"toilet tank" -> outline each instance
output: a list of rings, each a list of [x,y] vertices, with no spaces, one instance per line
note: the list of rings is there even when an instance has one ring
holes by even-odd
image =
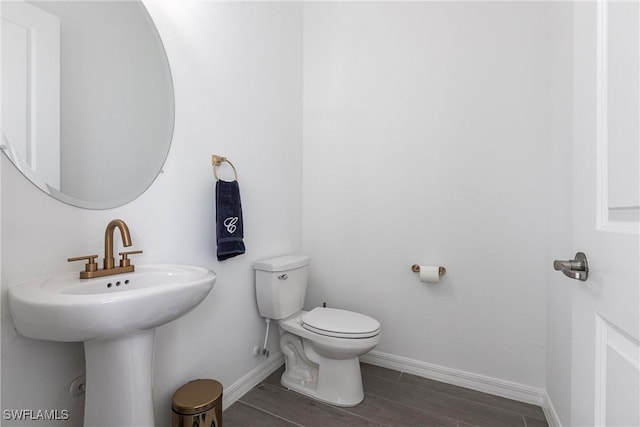
[[[254,266],[255,272],[257,304],[261,317],[277,320],[286,318],[302,310],[306,291],[309,271],[310,258],[303,255],[288,255],[256,262]]]

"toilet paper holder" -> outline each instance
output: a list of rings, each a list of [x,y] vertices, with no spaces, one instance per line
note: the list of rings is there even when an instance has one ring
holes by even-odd
[[[420,265],[418,264],[413,264],[411,267],[411,271],[415,273],[419,273],[420,271]],[[439,276],[443,276],[446,272],[446,268],[442,266],[439,266],[438,268],[438,272]]]

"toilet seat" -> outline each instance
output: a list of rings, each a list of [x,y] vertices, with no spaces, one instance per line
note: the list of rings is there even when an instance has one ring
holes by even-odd
[[[312,332],[323,335],[338,338],[369,338],[378,335],[380,331],[380,323],[376,320],[366,315],[350,311],[330,308],[317,307],[302,316],[302,324],[303,328]]]

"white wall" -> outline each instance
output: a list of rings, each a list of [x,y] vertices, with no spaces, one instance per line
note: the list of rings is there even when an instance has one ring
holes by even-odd
[[[157,425],[169,425],[170,398],[175,389],[192,378],[216,378],[228,387],[264,360],[251,355],[252,347],[262,342],[265,324],[258,316],[255,300],[252,263],[258,259],[301,250],[301,75],[301,4],[289,3],[224,3],[157,0],[147,4],[165,44],[175,83],[176,117],[174,140],[164,171],[146,193],[132,203],[114,210],[88,211],[64,205],[46,196],[25,180],[3,156],[2,165],[2,401],[3,409],[70,409],[72,420],[63,425],[82,426],[82,399],[71,399],[67,390],[72,379],[84,371],[83,345],[28,340],[15,334],[7,308],[6,287],[25,279],[45,274],[79,270],[82,266],[65,262],[71,256],[102,252],[104,228],[110,219],[123,218],[130,227],[134,248],[145,250],[134,263],[188,263],[213,269],[219,276],[214,288],[203,304],[183,318],[157,330],[154,387]],[[214,184],[210,160],[213,153],[228,156],[238,169],[244,211],[246,254],[219,264],[215,258],[214,210]],[[3,425],[30,425],[25,423],[3,421]],[[277,349],[275,338],[270,344],[273,353]]]
[[[546,391],[556,417],[564,425],[571,425],[571,359],[572,355],[571,344],[572,307],[571,298],[572,287],[564,275],[550,268],[554,259],[568,259],[578,250],[572,246],[572,187],[573,183],[572,120],[573,78],[572,74],[573,4],[568,2],[558,2],[549,8],[548,32],[551,59],[549,71],[550,99],[549,117],[550,123],[550,151],[547,162],[548,170],[546,177],[548,181],[548,234],[546,270],[547,277],[546,298],[547,313],[546,322],[546,339],[547,343],[545,363]]]
[[[549,117],[550,93],[550,59],[546,4],[517,2],[457,2],[357,3],[306,3],[304,9],[303,248],[313,258],[307,307],[322,303],[357,310],[381,320],[382,334],[379,351],[543,389],[545,381],[545,287],[549,265],[547,249],[551,202],[547,194],[549,158],[552,151]],[[444,265],[448,272],[439,285],[422,284],[410,270],[412,263]]]

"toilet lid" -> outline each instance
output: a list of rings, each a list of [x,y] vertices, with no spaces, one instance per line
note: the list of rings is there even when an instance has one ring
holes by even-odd
[[[368,316],[358,313],[345,310],[335,309],[331,308],[317,307],[302,316],[302,326],[306,329],[319,334],[335,337],[344,338],[368,338],[378,335],[380,328],[380,323],[376,320]]]

